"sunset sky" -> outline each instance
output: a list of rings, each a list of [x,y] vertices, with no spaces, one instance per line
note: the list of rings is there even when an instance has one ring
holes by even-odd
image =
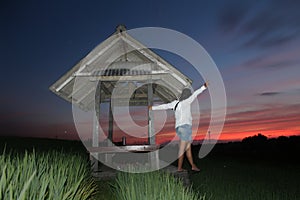
[[[0,22],[1,26],[0,37],[1,66],[0,133],[2,135],[74,139],[78,138],[74,125],[71,105],[55,95],[47,88],[51,85],[97,45],[110,36],[118,24],[125,24],[128,29],[143,27],[162,27],[172,29],[188,35],[203,46],[215,62],[224,80],[227,98],[227,115],[224,128],[220,140],[237,140],[260,133],[270,137],[277,137],[281,135],[300,135],[300,3],[296,1],[223,1],[192,1],[183,3],[183,1],[122,1],[107,0],[97,1],[0,1]],[[203,80],[186,61],[170,53],[159,51],[155,51],[193,81],[193,88],[196,89],[203,84]],[[199,129],[196,138],[200,139],[206,133],[210,117],[209,111],[210,103],[209,90],[198,98],[201,111]],[[158,134],[157,139],[161,142],[174,138],[174,125],[173,114],[168,112],[169,119],[163,131]],[[145,124],[142,117],[133,117],[139,124]],[[104,127],[107,115],[103,114],[101,118]]]

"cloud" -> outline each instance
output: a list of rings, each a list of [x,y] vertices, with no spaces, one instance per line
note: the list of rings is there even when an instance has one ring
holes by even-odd
[[[280,52],[275,52],[277,53],[272,52],[267,54],[257,56],[249,59],[239,65],[248,68],[255,69],[264,68],[274,70],[272,69],[277,69],[289,67],[294,67],[299,65],[300,60],[298,55],[299,49],[293,49],[288,51]]]
[[[242,41],[241,47],[246,48],[252,47],[265,48],[269,48],[286,44],[298,38],[299,38],[300,28],[300,11],[299,13],[300,4],[295,1],[283,1],[255,2],[249,2],[243,5],[237,1],[234,5],[226,5],[221,9],[218,21],[221,31],[231,32],[232,34],[236,34],[236,37]]]
[[[219,139],[222,140],[240,140],[248,136],[251,136],[260,133],[267,135],[271,137],[277,137],[281,135],[296,135],[300,133],[300,128],[299,123],[300,117],[299,113],[300,109],[300,104],[288,105],[283,105],[269,104],[259,108],[256,106],[244,105],[229,107],[224,127]],[[199,128],[197,135],[197,139],[203,139],[203,135],[207,132],[205,125],[199,126]],[[205,123],[209,123],[210,118],[204,118]],[[211,133],[212,135],[215,133]]]
[[[264,93],[259,93],[259,96],[273,96],[281,94],[280,92],[262,92]]]
[[[247,12],[247,6],[246,8],[245,4],[235,4],[233,5],[227,5],[227,6],[222,8],[222,10],[218,13],[220,13],[218,17],[218,23],[221,29],[221,31],[227,32],[231,32],[235,30],[241,22]]]
[[[283,122],[292,121],[296,123],[295,119],[300,119],[299,110],[300,112],[300,104],[286,105],[275,105],[270,104],[272,105],[267,105],[261,108],[254,109],[242,111],[237,111],[240,110],[247,109],[242,106],[239,107],[241,108],[228,108],[228,113],[226,119],[226,123],[228,123],[231,125],[235,124],[238,125],[248,124],[259,125],[264,125],[268,123],[277,122]],[[235,110],[232,113],[231,110]]]
[[[263,30],[255,30],[257,31],[253,32],[253,36],[247,41],[242,45],[245,47],[253,47],[257,46],[262,48],[266,48],[271,47],[283,45],[286,43],[288,43],[298,37],[298,35],[297,33],[292,31],[288,33],[284,33],[279,30],[278,31],[277,33],[273,32],[272,34],[270,30],[267,31]]]
[[[275,136],[284,135],[294,135],[300,132],[300,128],[299,123],[300,118],[299,114],[300,108],[300,104],[296,104],[292,105],[268,105],[264,107],[255,109],[242,111],[243,109],[247,109],[242,106],[238,107],[232,107],[228,109],[229,114],[227,115],[225,125],[222,133],[221,138],[234,139],[241,139],[247,136],[250,136],[254,134],[261,133]]]
[[[299,26],[300,20],[299,11],[294,9],[294,4],[288,4],[284,5],[285,9],[282,9],[282,4],[278,2],[274,2],[274,3],[266,5],[264,9],[257,11],[256,15],[245,22],[241,27],[241,33],[247,35],[250,39],[244,43],[244,46],[249,47],[256,46],[265,48],[272,47],[285,44],[299,37]]]

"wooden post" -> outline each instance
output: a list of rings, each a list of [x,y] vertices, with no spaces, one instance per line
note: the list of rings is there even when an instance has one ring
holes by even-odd
[[[153,113],[148,108],[148,141],[150,145],[156,144],[155,143],[154,131],[153,126]],[[153,104],[153,91],[152,84],[150,83],[148,83],[148,106],[152,106]]]
[[[92,143],[92,147],[99,147],[99,125],[100,113],[100,109],[101,97],[100,99],[101,91],[101,82],[99,82],[96,88],[95,95],[95,113],[93,117],[93,130]],[[93,153],[91,156],[91,164],[94,172],[98,171],[98,164],[99,154],[97,153]]]
[[[113,122],[114,118],[113,120],[112,105],[112,100],[110,100],[109,107],[109,121],[108,134],[108,138],[112,143],[113,135]]]
[[[149,143],[150,145],[154,145],[156,144],[154,132],[153,121],[153,113],[148,108],[148,137]],[[150,152],[150,158],[149,158],[151,169],[159,169],[159,157],[158,150],[157,150]],[[152,106],[153,104],[153,90],[152,83],[148,82],[148,106]]]
[[[109,124],[108,131],[107,146],[112,146],[113,136],[113,124],[114,118],[113,120],[112,105],[112,100],[110,100],[109,107]],[[112,165],[112,156],[114,155],[107,153],[105,155],[105,163],[109,163],[107,164]]]

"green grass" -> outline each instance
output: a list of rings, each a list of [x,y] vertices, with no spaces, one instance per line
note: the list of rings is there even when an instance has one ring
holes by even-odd
[[[191,177],[191,181],[193,184],[193,190],[201,192],[205,192],[209,199],[216,200],[245,200],[249,199],[253,200],[260,199],[266,200],[285,199],[293,200],[300,199],[299,183],[300,177],[300,169],[299,165],[293,165],[285,163],[274,162],[259,160],[255,160],[236,158],[225,157],[211,158],[209,157],[202,160],[197,164],[202,168],[202,172]]]
[[[30,153],[26,152],[21,154],[15,153],[3,153],[0,157],[0,199],[11,200],[36,199],[34,200],[51,199],[70,200],[68,199],[79,200],[92,199],[95,195],[97,191],[97,185],[90,176],[90,168],[86,159],[80,154],[67,153],[56,151],[51,151],[47,153],[37,153],[34,151]]]
[[[106,200],[133,199],[183,199],[177,192],[182,192],[184,188],[181,182],[178,182],[171,177],[161,173],[131,174],[121,173],[116,180],[95,182],[90,176],[90,172],[89,159],[84,148],[80,142],[63,141],[34,139],[22,140],[13,139],[4,141],[1,137],[0,144],[0,199],[8,200],[13,199],[101,199]],[[285,162],[284,156],[276,154],[270,157],[250,156],[247,157],[239,151],[229,151],[241,153],[227,155],[228,150],[220,148],[218,152],[214,154],[210,154],[204,159],[195,161],[202,171],[201,172],[190,176],[192,188],[186,189],[181,195],[186,195],[188,199],[200,199],[196,194],[205,195],[205,199],[216,200],[245,200],[249,199],[254,200],[258,199],[269,200],[283,199],[296,200],[300,199],[299,181],[300,179],[300,162],[296,162],[298,153],[288,154],[290,158]],[[3,144],[7,144],[7,149],[14,149],[13,153],[2,154]],[[30,153],[25,153],[24,149],[28,149]],[[32,147],[35,147],[36,152],[32,152]],[[185,168],[191,167],[185,163]],[[126,193],[129,197],[124,197]]]
[[[113,184],[114,190],[115,188],[116,199],[121,200],[157,200],[204,200],[206,196],[201,196],[194,192],[190,187],[188,188],[184,187],[182,181],[167,173],[161,172],[155,171],[157,172],[145,173],[122,173],[124,172],[118,174],[116,180]]]

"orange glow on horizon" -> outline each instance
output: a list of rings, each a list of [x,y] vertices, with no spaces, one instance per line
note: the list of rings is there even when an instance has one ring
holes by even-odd
[[[229,109],[228,110],[223,129],[218,139],[216,133],[210,132],[211,139],[217,139],[220,141],[240,141],[246,137],[253,136],[260,133],[270,138],[275,138],[281,136],[285,136],[300,135],[300,117],[299,113],[300,105],[292,105],[288,106],[278,106],[274,108],[270,106],[264,109],[245,111],[241,107],[237,107]],[[29,133],[31,137],[43,137],[50,138],[83,140],[84,141],[91,140],[92,132],[92,122],[81,124],[80,131],[75,128],[74,122],[67,122],[69,123],[53,124],[45,124],[27,123],[22,126],[18,127],[17,131],[21,133],[25,130]],[[175,140],[179,140],[175,132],[175,124],[173,118],[169,118],[160,132],[156,134],[156,142],[160,144]],[[118,142],[122,141],[122,136],[125,135],[128,144],[143,144],[147,143],[147,130],[139,135],[135,136],[130,136],[122,132],[120,128],[114,125],[113,131],[114,142]],[[195,121],[193,121],[193,140],[203,140],[208,131],[210,116],[209,114],[204,114],[201,118],[198,130]],[[99,136],[100,141],[106,139],[108,132],[108,121],[104,120],[100,120],[100,124],[105,136]],[[24,136],[29,135],[28,133],[18,134]]]
[[[222,132],[219,136],[218,140],[221,141],[240,141],[245,138],[251,136],[253,136],[259,134],[259,133],[264,135],[269,138],[276,138],[280,136],[287,136],[299,135],[300,137],[300,133],[298,132],[293,131],[289,130],[272,130],[268,131],[264,131],[262,132],[258,131],[238,132],[233,133],[227,132]],[[176,135],[175,131],[171,132],[163,132],[159,133],[156,137],[156,140],[159,144],[168,142],[172,140],[177,140],[179,139]],[[205,137],[205,133],[204,135],[202,131],[201,133],[197,134],[193,134],[193,139],[194,141],[199,140],[203,140]],[[211,135],[211,139],[216,139],[214,135]]]

